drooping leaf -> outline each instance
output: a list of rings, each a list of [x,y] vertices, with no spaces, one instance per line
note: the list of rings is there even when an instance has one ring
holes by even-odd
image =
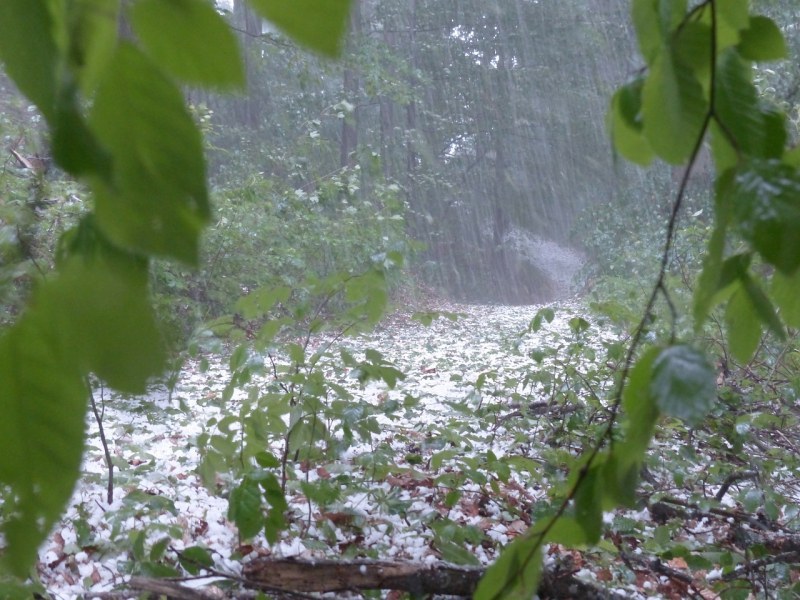
[[[203,0],[140,0],[133,5],[131,17],[136,33],[151,56],[167,70],[177,77],[189,83],[223,88],[240,87],[244,84],[245,76],[237,41],[230,28],[210,3]]]
[[[738,47],[742,56],[753,61],[765,61],[780,60],[787,57],[788,52],[786,42],[780,28],[770,19],[764,16],[757,15],[750,17],[748,28],[741,32],[741,40]]]
[[[800,226],[800,171],[777,160],[754,160],[746,164],[738,171],[729,196],[729,201],[733,207],[734,215],[743,236],[764,259],[785,274],[792,275],[800,265],[800,237],[796,234]]]
[[[146,284],[146,269],[137,261],[110,260],[99,258],[86,260],[77,256],[61,269],[60,275],[51,285],[52,292],[39,303],[46,307],[83,371],[95,373],[116,389],[133,393],[144,393],[148,379],[162,372],[166,359],[161,336],[149,299]]]
[[[660,348],[649,348],[639,359],[631,371],[623,393],[622,406],[625,417],[623,429],[624,437],[620,442],[614,445],[605,463],[602,476],[603,484],[602,496],[615,503],[630,506],[635,502],[635,492],[645,455],[651,441],[655,426],[660,414],[658,406],[650,389],[654,361],[660,353]]]
[[[330,56],[336,56],[340,53],[342,39],[347,29],[351,0],[327,0],[323,3],[316,0],[294,0],[290,3],[283,0],[250,0],[250,3],[256,11],[298,42],[314,50]]]
[[[644,353],[631,370],[623,395],[622,405],[626,418],[624,443],[632,455],[642,457],[649,446],[653,428],[658,418],[658,408],[651,395],[649,388],[654,362],[661,351],[657,348],[650,348]]]
[[[761,323],[745,291],[739,288],[729,300],[725,314],[725,321],[730,352],[735,359],[743,363],[748,362],[755,351],[760,341],[762,328]]]
[[[686,0],[676,0],[667,2],[660,0],[632,0],[632,16],[638,39],[640,50],[648,65],[652,66],[655,60],[664,47],[674,31],[682,21],[685,15],[687,4]]]
[[[575,504],[575,518],[577,522],[585,532],[588,544],[596,544],[602,532],[602,518],[603,500],[602,487],[603,479],[601,475],[605,462],[596,458],[590,468],[586,471],[576,492],[574,500]]]
[[[235,523],[242,538],[251,538],[258,534],[263,526],[264,521],[261,511],[261,491],[258,483],[249,478],[245,477],[239,485],[232,490],[229,498],[228,519]]]
[[[721,120],[726,134],[733,136],[735,145],[740,151],[752,156],[762,156],[764,122],[758,107],[758,96],[750,75],[750,65],[741,60],[734,49],[728,49],[718,58],[716,82],[715,113],[717,118]],[[781,146],[777,156],[783,151]]]
[[[0,4],[0,57],[8,74],[12,77],[19,88],[39,109],[49,119],[53,119],[56,99],[58,94],[57,75],[61,58],[55,37],[59,24],[51,10],[55,10],[54,4],[45,0],[3,0]]]
[[[94,218],[90,215],[62,237],[57,254],[60,275],[49,283],[52,292],[37,303],[49,314],[71,348],[74,359],[84,372],[93,372],[117,389],[133,393],[143,393],[149,378],[161,373],[165,366],[166,357],[156,319],[149,301],[148,284],[148,265],[145,259],[124,252],[113,246],[96,227]]]
[[[734,171],[727,171],[717,179],[715,201],[716,208],[714,229],[708,243],[708,247],[703,260],[703,266],[694,295],[693,309],[694,325],[696,332],[700,330],[709,312],[718,300],[716,297],[721,289],[721,277],[727,232],[730,220],[731,208],[726,200],[734,180]]]
[[[697,143],[703,125],[708,103],[703,96],[702,88],[691,67],[682,62],[674,52],[662,52],[652,65],[642,92],[643,132],[646,138],[657,155],[669,163],[678,164],[686,160]]]
[[[739,157],[727,133],[719,124],[716,120],[712,120],[710,124],[710,147],[717,173],[724,174],[735,169],[739,161]]]
[[[641,110],[641,90],[645,79],[639,79],[621,87],[613,96],[607,119],[610,132],[617,152],[627,159],[638,164],[647,165],[652,161],[654,154],[642,131]]]
[[[516,600],[530,600],[537,592],[541,575],[542,565],[541,547],[537,538],[524,535],[517,538],[503,550],[494,564],[489,567],[480,582],[473,597],[476,600],[497,600],[501,599]]]
[[[704,93],[708,93],[707,85],[711,66],[712,29],[710,23],[699,21],[691,21],[683,24],[675,34],[674,48],[679,61],[692,69],[696,77],[704,89]]]
[[[657,3],[655,0],[633,0],[631,4],[632,19],[635,27],[640,52],[649,66],[654,62],[660,51],[662,43],[661,30],[658,16]]]
[[[746,272],[742,278],[742,286],[759,320],[775,335],[783,342],[786,336],[783,326],[778,316],[775,308],[772,302],[753,278]]]
[[[96,197],[97,223],[114,242],[124,248],[148,254],[169,256],[191,264],[197,264],[199,232],[210,216],[205,180],[205,168],[200,133],[185,108],[181,91],[161,73],[157,66],[132,45],[123,42],[118,48],[99,85],[90,120],[92,130],[111,155],[113,163],[113,177],[110,182],[96,177],[92,181]]]
[[[280,533],[286,525],[285,514],[288,510],[288,505],[277,477],[270,473],[264,473],[264,475],[260,480],[260,484],[264,491],[264,496],[270,507],[270,509],[264,522],[264,528],[265,536],[269,543],[273,544],[277,542]]]
[[[83,447],[85,410],[87,405],[87,390],[74,358],[74,354],[47,310],[37,306],[26,314],[0,338],[0,404],[3,408],[3,416],[0,420],[0,486],[4,488],[3,525],[6,547],[2,562],[17,576],[26,577],[36,557],[37,549],[62,511],[78,478]],[[39,299],[54,293],[48,284],[36,293]]]
[[[687,345],[675,345],[662,350],[654,361],[650,386],[650,390],[660,410],[666,414],[682,419],[692,426],[698,424],[711,409],[716,400],[716,375],[714,369],[703,353]]]
[[[716,43],[718,52],[722,52],[729,47],[738,43],[740,39],[740,32],[748,26],[750,14],[749,0],[728,0],[725,2],[716,3],[715,8],[717,16],[717,38]],[[710,20],[710,15],[711,11],[707,10],[704,16]]]
[[[772,295],[780,309],[783,320],[787,325],[796,328],[800,328],[800,269],[790,276],[787,276],[779,272],[774,273],[772,284]]]

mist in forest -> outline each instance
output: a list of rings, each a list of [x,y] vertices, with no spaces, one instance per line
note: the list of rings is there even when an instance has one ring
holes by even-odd
[[[471,1],[409,0],[365,0],[355,4],[341,61],[319,59],[295,48],[252,13],[242,0],[223,6],[244,47],[249,82],[246,94],[234,97],[193,92],[189,98],[204,119],[209,140],[212,182],[219,187],[242,185],[247,179],[262,178],[269,188],[330,210],[390,204],[405,221],[409,238],[421,243],[413,253],[412,265],[425,284],[456,299],[473,302],[537,303],[574,292],[582,261],[581,242],[573,233],[575,219],[587,205],[608,203],[634,172],[615,163],[605,126],[607,103],[614,88],[634,76],[638,66],[625,0],[543,2],[536,0]]]

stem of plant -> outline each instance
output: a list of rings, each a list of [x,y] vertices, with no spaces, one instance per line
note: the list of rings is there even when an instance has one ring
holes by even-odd
[[[107,501],[109,505],[113,503],[114,477],[113,474],[113,464],[104,430],[102,418],[97,406],[88,376],[86,382],[89,392],[90,402],[98,427],[101,442],[104,452],[108,473],[107,496]]]

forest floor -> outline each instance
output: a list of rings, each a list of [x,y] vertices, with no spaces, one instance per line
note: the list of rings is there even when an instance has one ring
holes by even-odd
[[[222,418],[236,414],[245,398],[269,384],[269,371],[223,401],[223,389],[231,378],[225,360],[208,355],[205,370],[197,360],[187,362],[172,398],[156,387],[148,397],[119,397],[95,391],[115,468],[113,502],[107,503],[107,469],[96,423],[91,418],[82,477],[64,518],[41,549],[37,575],[51,598],[123,598],[131,575],[157,576],[180,572],[184,585],[203,590],[237,588],[243,565],[264,557],[387,559],[429,564],[488,565],[500,549],[553,506],[574,456],[601,430],[612,365],[623,344],[610,324],[581,321],[587,310],[577,301],[553,305],[553,320],[541,319],[541,329],[528,327],[542,306],[436,306],[460,316],[454,321],[441,317],[426,327],[403,312],[390,316],[374,333],[342,341],[354,356],[373,347],[407,376],[392,389],[384,383],[360,383],[332,358],[324,373],[352,392],[356,402],[371,406],[379,430],[343,449],[336,457],[296,463],[287,484],[288,524],[273,544],[261,534],[243,541],[227,516],[231,477],[220,474],[210,492],[199,474],[203,434],[212,434]],[[739,540],[754,531],[786,538],[786,526],[798,523],[786,504],[765,517],[762,487],[739,459],[726,470],[709,468],[729,449],[704,447],[703,438],[676,427],[654,443],[639,510],[606,513],[606,534],[596,548],[578,550],[552,545],[546,549],[546,564],[618,597],[711,598],[733,564],[757,573]],[[197,545],[207,550],[214,563],[203,579],[191,577],[180,568],[182,552]],[[776,465],[768,484],[796,503],[800,496],[796,471]],[[280,455],[280,440],[272,448]]]

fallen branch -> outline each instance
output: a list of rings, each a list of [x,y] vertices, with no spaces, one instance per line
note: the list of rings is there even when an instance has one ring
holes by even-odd
[[[736,566],[733,571],[724,574],[721,578],[724,581],[731,581],[759,570],[769,565],[778,563],[793,564],[800,562],[800,552],[796,551],[791,551],[772,556],[768,556],[741,564]]]
[[[698,505],[676,498],[666,497],[649,505],[648,509],[654,521],[662,523],[671,518],[677,517],[684,519],[691,517],[725,519],[732,519],[737,522],[744,522],[756,529],[767,531],[775,529],[774,525],[755,516],[740,510],[731,510],[713,507],[703,510]]]

